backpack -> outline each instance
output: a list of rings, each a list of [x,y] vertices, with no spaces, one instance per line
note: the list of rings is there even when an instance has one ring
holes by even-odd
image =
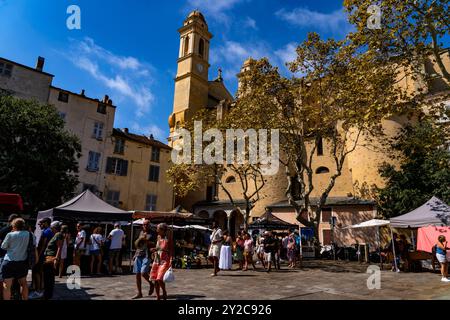
[[[33,240],[33,236],[31,232],[29,232],[29,238],[27,250],[27,260],[29,268],[31,269],[35,266],[36,262],[35,245],[34,247]]]

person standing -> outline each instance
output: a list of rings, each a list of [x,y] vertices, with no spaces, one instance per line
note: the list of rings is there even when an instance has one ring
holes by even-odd
[[[243,235],[244,231],[239,231],[236,239],[235,250],[235,261],[238,262],[239,266],[239,270],[241,270],[243,269],[244,261],[244,243],[245,241]]]
[[[55,283],[55,275],[58,265],[61,260],[62,249],[63,245],[64,235],[60,232],[61,228],[61,222],[57,221],[53,221],[50,226],[53,234],[54,234],[53,238],[49,241],[46,249],[44,253],[45,258],[43,267],[44,285],[44,300],[50,300],[53,296],[54,289]]]
[[[29,250],[30,247],[35,248],[35,240],[33,236],[25,227],[25,222],[22,218],[17,218],[12,221],[12,231],[7,234],[1,245],[1,248],[6,251],[3,261],[0,268],[0,276],[3,280],[4,290],[4,300],[11,300],[11,290],[14,280],[17,280],[21,288],[21,292],[22,300],[28,300],[28,287],[26,278],[28,273],[29,266],[28,261],[28,253],[35,254],[37,257],[36,249]]]
[[[63,225],[61,228],[61,233],[63,236],[61,252],[61,257],[59,263],[59,278],[62,278],[65,268],[65,264],[67,257],[67,253],[69,244],[71,240],[70,237],[69,229],[67,225]]]
[[[44,218],[39,221],[39,227],[42,231],[42,232],[37,245],[38,259],[35,265],[32,270],[32,280],[34,292],[31,293],[29,297],[31,299],[41,299],[44,295],[44,286],[45,288],[44,279],[45,251],[50,241],[54,236],[54,232],[52,231],[51,224],[52,223],[50,218]]]
[[[264,234],[264,249],[266,257],[266,262],[268,263],[267,268],[267,272],[271,272],[272,264],[276,266],[275,254],[276,252],[276,240],[269,231]]]
[[[448,244],[446,239],[444,235],[440,235],[436,244],[436,257],[437,259],[441,265],[441,274],[442,276],[441,281],[444,282],[450,282],[450,279],[448,279],[448,261],[446,255],[448,249],[447,244]]]
[[[296,241],[294,233],[292,233],[288,236],[287,243],[287,255],[289,263],[289,268],[295,268],[296,262],[296,252],[297,254],[296,245]]]
[[[215,221],[214,223],[213,221],[212,228],[212,233],[210,237],[211,242],[208,255],[210,260],[213,265],[213,274],[210,275],[212,276],[216,276],[220,269],[219,266],[219,262],[221,250],[222,243],[223,239],[223,235],[222,231]]]
[[[248,269],[248,265],[251,264],[253,268],[253,270],[257,270],[255,264],[253,260],[254,248],[254,244],[252,239],[249,233],[245,233],[244,236],[244,258],[245,262],[243,271],[247,271]]]
[[[264,235],[258,235],[257,239],[257,243],[256,248],[257,257],[261,263],[264,269],[266,269],[265,258],[264,242],[265,240]]]
[[[120,223],[115,223],[114,228],[109,234],[108,238],[111,242],[109,250],[109,273],[111,276],[114,272],[118,273],[120,268],[119,264],[119,260],[120,252],[122,248],[125,237],[124,231],[120,228]]]
[[[87,238],[87,234],[83,227],[81,223],[78,223],[76,229],[77,227],[77,234],[75,239],[74,252],[74,265],[80,267],[81,263],[81,256],[85,254]]]
[[[139,299],[143,297],[142,290],[142,278],[150,285],[149,296],[153,294],[155,286],[151,280],[149,275],[150,269],[151,258],[150,249],[154,247],[154,243],[150,230],[150,220],[146,219],[143,223],[141,232],[138,238],[135,242],[136,251],[135,255],[133,259],[133,271],[136,275],[136,280],[137,294],[131,299]]]
[[[102,227],[98,227],[94,229],[93,233],[90,237],[90,241],[91,245],[90,249],[91,259],[91,264],[90,268],[91,274],[92,276],[94,273],[94,265],[97,261],[96,268],[97,266],[95,275],[100,275],[101,271],[102,261],[103,254],[102,256],[102,248],[104,243],[104,239],[102,233]]]
[[[156,247],[151,250],[154,252],[155,256],[150,275],[151,280],[155,282],[155,286],[156,290],[157,300],[161,300],[160,291],[161,287],[163,294],[163,300],[167,300],[167,294],[165,284],[163,280],[165,274],[172,264],[173,249],[172,240],[172,235],[168,231],[168,227],[166,223],[162,223],[158,225],[157,230],[158,237]]]
[[[232,239],[227,230],[226,229],[223,233],[223,243],[221,247],[219,262],[219,268],[222,270],[231,270],[232,268]]]
[[[282,244],[282,240],[279,236],[279,235],[274,233],[273,236],[275,243],[275,267],[278,271],[279,270],[281,269],[280,264],[281,257],[280,259]]]
[[[283,260],[289,260],[288,257],[288,243],[290,234],[288,233],[283,237],[282,242],[282,251],[281,256]]]
[[[11,214],[8,218],[8,225],[0,229],[0,246],[5,239],[8,233],[9,234],[12,230],[12,223],[15,219],[19,218],[19,215],[15,214]],[[0,300],[3,300],[3,280],[0,273]],[[0,267],[7,252],[7,251],[0,248]]]

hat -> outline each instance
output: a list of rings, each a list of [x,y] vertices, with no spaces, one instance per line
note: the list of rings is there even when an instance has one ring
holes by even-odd
[[[119,222],[115,222],[117,223],[114,223],[114,227],[120,227],[121,224]]]
[[[50,226],[52,228],[57,228],[61,227],[62,223],[58,221],[53,221]]]

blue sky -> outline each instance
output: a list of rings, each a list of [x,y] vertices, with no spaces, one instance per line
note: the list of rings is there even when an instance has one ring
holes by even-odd
[[[85,89],[88,96],[100,99],[107,93],[117,106],[115,126],[121,128],[126,127],[135,132],[154,135],[162,141],[166,141],[168,130],[167,120],[172,110],[174,83],[179,42],[177,30],[189,12],[196,8],[203,12],[214,37],[211,43],[210,64],[210,79],[215,78],[219,67],[223,69],[226,84],[233,95],[237,87],[236,75],[243,61],[250,56],[257,58],[266,56],[287,75],[284,63],[293,60],[296,44],[303,41],[308,31],[316,31],[327,37],[341,38],[350,28],[346,22],[341,0],[168,0],[164,1],[146,0],[41,0],[37,1],[13,0],[0,0],[0,27],[1,35],[0,56],[31,66],[35,64],[38,55],[46,57],[45,71],[55,75],[54,85],[75,92]],[[81,30],[68,30],[66,26],[67,6],[77,4],[81,9]]]

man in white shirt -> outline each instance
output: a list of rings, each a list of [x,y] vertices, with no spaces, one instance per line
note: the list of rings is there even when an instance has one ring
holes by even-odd
[[[111,243],[109,250],[109,273],[112,274],[113,272],[120,273],[119,258],[125,237],[124,231],[120,228],[120,223],[115,223],[114,228],[110,233],[108,237]]]

